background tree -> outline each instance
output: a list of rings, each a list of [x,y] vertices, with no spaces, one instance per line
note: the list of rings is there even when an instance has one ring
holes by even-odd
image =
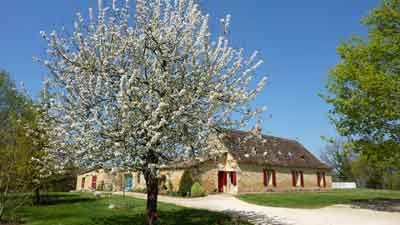
[[[19,91],[14,83],[6,72],[2,71],[0,74],[0,137],[0,221],[7,209],[8,212],[24,204],[31,196],[33,190],[35,194],[34,203],[40,203],[40,188],[49,181],[49,177],[56,171],[55,163],[51,154],[48,153],[47,149],[50,145],[48,136],[51,125],[50,121],[45,121],[48,117],[44,114],[46,109],[39,104],[34,102],[25,94],[23,90]]]
[[[352,171],[352,163],[356,156],[353,151],[351,143],[347,142],[343,139],[338,138],[334,140],[328,140],[328,144],[325,148],[321,155],[321,159],[331,167],[333,168],[333,178],[338,181],[353,181],[354,177]]]
[[[170,0],[137,0],[134,15],[128,2],[122,5],[116,1],[109,7],[104,7],[101,0],[96,16],[90,8],[88,21],[78,12],[73,32],[69,34],[53,32],[49,35],[42,31],[42,35],[48,43],[47,57],[41,61],[51,72],[51,82],[50,89],[53,95],[50,115],[59,119],[58,133],[71,148],[58,149],[58,155],[74,155],[79,164],[89,166],[105,163],[142,171],[146,180],[148,223],[152,225],[157,206],[158,186],[158,167],[173,161],[207,157],[215,154],[214,149],[208,149],[208,140],[213,137],[219,138],[227,129],[243,127],[263,110],[250,107],[250,102],[264,86],[266,79],[253,80],[256,76],[255,72],[262,62],[258,60],[256,51],[249,59],[245,59],[243,49],[237,50],[230,46],[228,38],[229,16],[221,20],[222,26],[221,34],[216,38],[211,36],[208,26],[208,15],[203,14],[194,0],[177,0],[172,3]],[[72,149],[76,150],[70,154],[65,152]]]
[[[369,33],[367,41],[360,37],[354,37],[350,40],[345,42],[338,47],[338,52],[343,60],[331,70],[327,87],[328,93],[323,97],[333,108],[330,113],[331,118],[341,135],[353,139],[357,151],[370,155],[374,155],[381,160],[390,159],[392,164],[400,162],[400,35],[400,0],[384,0],[379,7],[372,11],[362,22],[369,27]]]
[[[34,204],[40,204],[41,200],[40,191],[46,184],[50,184],[51,180],[56,179],[61,170],[56,164],[55,156],[52,154],[51,149],[52,140],[58,140],[54,137],[49,136],[54,133],[52,124],[57,121],[51,120],[48,114],[48,105],[44,100],[43,93],[42,96],[38,102],[31,104],[29,110],[33,113],[32,118],[20,120],[20,122],[24,128],[24,134],[30,141],[30,148],[33,153],[30,162],[32,167],[30,177],[35,184],[34,189],[35,198],[34,199]]]
[[[27,96],[17,90],[14,83],[5,71],[0,71],[0,221],[3,217],[5,212],[17,207],[21,205],[31,195],[23,194],[32,192],[35,183],[31,176],[34,169],[31,158],[36,154],[31,147],[32,141],[26,136],[26,131],[23,125],[23,121],[30,121],[33,117],[33,113],[30,109],[32,102]],[[10,192],[22,192],[18,199],[14,195],[10,197]]]
[[[389,189],[400,190],[400,169],[398,164],[393,164],[386,162],[388,161],[379,160],[375,157],[368,157],[364,155],[360,155],[360,156],[354,159],[352,163],[352,172],[359,187],[371,188],[378,189]]]

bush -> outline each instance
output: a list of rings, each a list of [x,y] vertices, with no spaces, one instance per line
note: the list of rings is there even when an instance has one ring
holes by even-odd
[[[185,170],[183,174],[181,179],[179,187],[179,191],[178,191],[180,195],[184,197],[188,197],[190,196],[191,188],[194,183],[192,176],[189,170]]]
[[[200,183],[196,182],[191,188],[191,197],[201,197],[206,196],[206,194],[203,187],[202,187]]]

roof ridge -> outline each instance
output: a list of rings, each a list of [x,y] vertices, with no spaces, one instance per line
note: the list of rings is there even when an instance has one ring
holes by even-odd
[[[298,140],[292,139],[281,137],[270,135],[265,134],[261,134],[262,137],[265,138],[271,138],[283,140],[289,141],[301,144]],[[237,129],[231,129],[228,131],[233,132],[244,134],[249,134],[252,132],[250,131],[245,131]]]

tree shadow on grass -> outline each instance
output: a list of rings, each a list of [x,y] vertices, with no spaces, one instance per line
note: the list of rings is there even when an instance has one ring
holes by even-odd
[[[372,199],[362,199],[352,200],[351,205],[356,208],[361,208],[373,210],[377,211],[396,212],[400,212],[400,199],[377,198],[376,198]]]
[[[86,225],[129,225],[144,224],[145,220],[144,214],[142,215],[136,214],[136,215],[129,216],[131,215],[115,215],[104,217],[100,217],[92,218],[92,222]]]
[[[160,216],[162,224],[170,224],[189,225],[218,224],[227,224],[232,225],[231,220],[229,216],[222,214],[212,212],[205,210],[192,209],[188,208],[186,208],[173,212],[165,212],[161,211]]]
[[[64,204],[71,204],[87,202],[91,202],[96,201],[96,200],[97,199],[86,196],[73,195],[63,194],[54,194],[56,195],[50,194],[52,195],[45,195],[41,196],[40,206],[46,206]]]
[[[230,219],[227,215],[214,213],[204,210],[186,209],[174,211],[163,211],[159,212],[160,218],[160,224],[165,225],[215,225],[229,225],[233,224]],[[88,225],[140,225],[145,224],[145,214],[141,213],[130,215],[114,215],[106,217],[99,218],[99,217],[91,219],[94,221]]]

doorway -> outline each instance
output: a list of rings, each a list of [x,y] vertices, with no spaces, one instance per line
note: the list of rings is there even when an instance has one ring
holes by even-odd
[[[225,171],[219,171],[218,174],[218,192],[222,193],[223,191],[224,193],[224,187],[227,186],[227,172]]]
[[[128,192],[132,191],[133,183],[132,179],[132,175],[125,175],[125,191]]]
[[[223,192],[230,193],[236,193],[237,191],[237,172],[235,171],[219,171],[218,174],[218,192],[223,193]]]

